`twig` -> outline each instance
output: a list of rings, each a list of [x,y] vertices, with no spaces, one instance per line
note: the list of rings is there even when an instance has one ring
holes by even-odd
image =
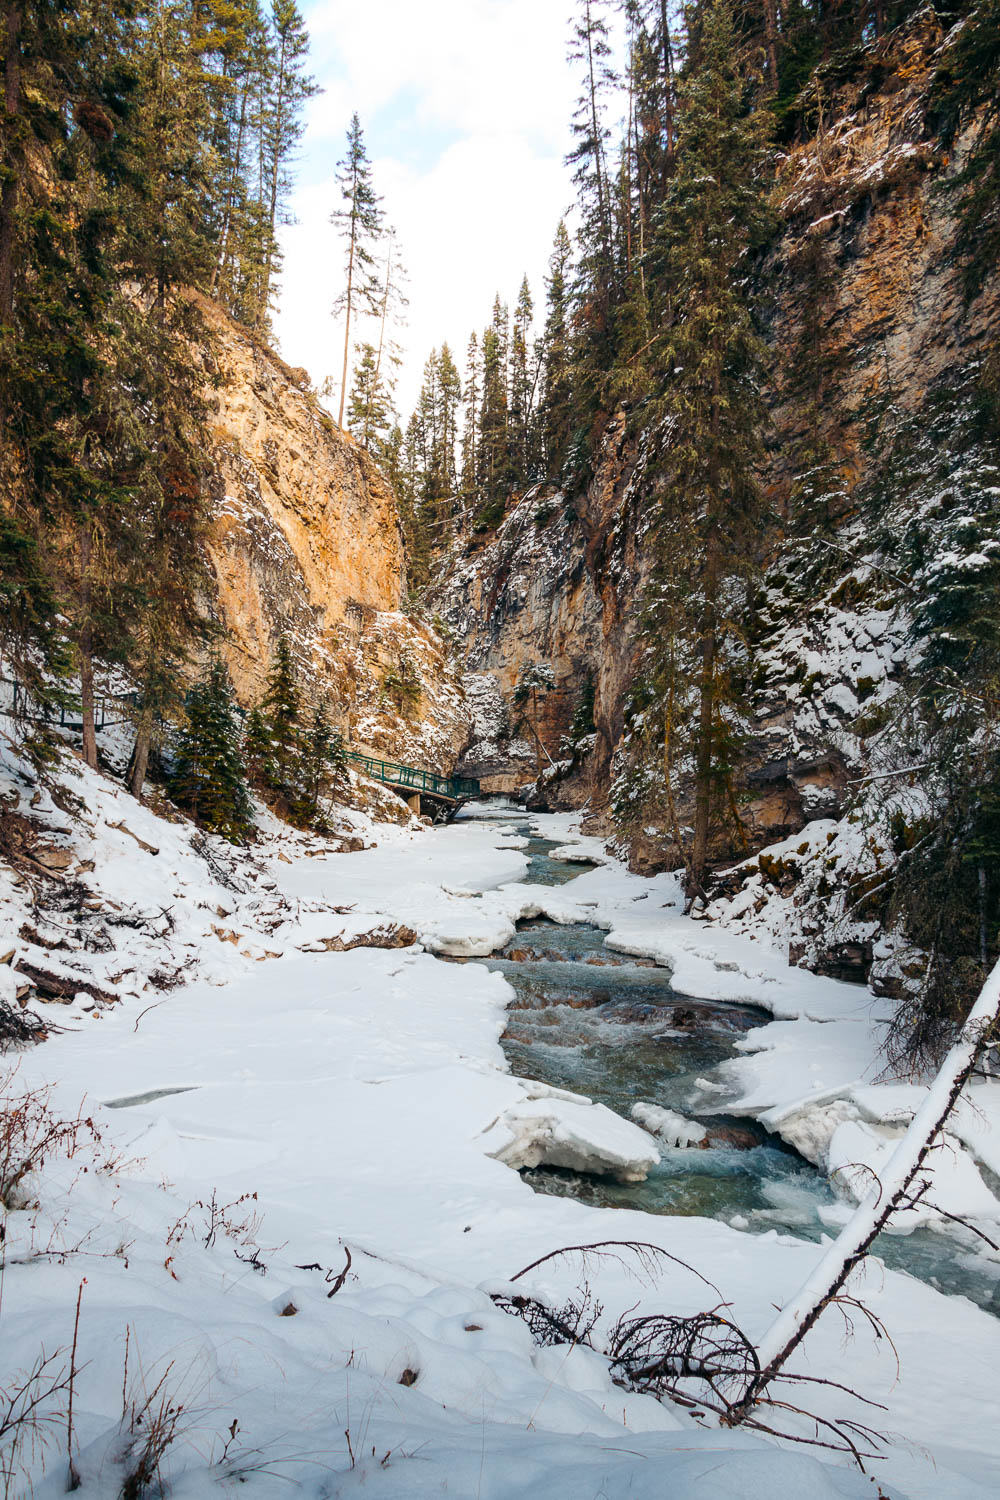
[[[68,1386],[67,1438],[68,1476],[67,1490],[71,1492],[75,1491],[80,1487],[81,1481],[73,1459],[73,1412],[77,1349],[83,1287],[87,1284],[86,1278],[82,1278],[78,1290],[76,1304]]]

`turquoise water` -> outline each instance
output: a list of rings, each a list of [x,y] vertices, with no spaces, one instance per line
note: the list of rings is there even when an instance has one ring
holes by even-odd
[[[665,969],[606,950],[603,929],[585,924],[561,926],[542,918],[522,922],[514,939],[485,965],[503,974],[515,991],[502,1044],[513,1073],[583,1093],[627,1117],[635,1101],[659,1104],[699,1120],[709,1132],[709,1149],[661,1149],[662,1161],[643,1184],[621,1185],[599,1177],[540,1168],[522,1174],[536,1191],[601,1206],[716,1218],[757,1234],[773,1230],[814,1241],[838,1231],[832,1214],[838,1202],[825,1176],[754,1122],[725,1115],[725,1093],[703,1087],[719,1064],[735,1055],[735,1042],[770,1017],[755,1006],[714,1004],[675,994]],[[886,1264],[916,1276],[949,1293],[964,1295],[1000,1316],[1000,1268],[947,1234],[918,1230],[909,1236],[881,1235],[875,1252]],[[538,836],[516,811],[506,815],[528,841],[526,882],[556,885],[570,881],[589,866],[552,859],[557,842]]]

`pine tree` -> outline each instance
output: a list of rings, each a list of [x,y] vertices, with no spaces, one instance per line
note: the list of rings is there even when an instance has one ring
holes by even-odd
[[[557,228],[546,284],[547,311],[542,340],[543,364],[540,421],[543,461],[547,477],[554,480],[559,478],[568,451],[572,429],[573,379],[571,335],[571,297],[570,280],[572,251],[565,223],[561,220]]]
[[[269,762],[265,768],[266,783],[271,791],[290,800],[295,798],[301,752],[301,698],[295,666],[287,636],[282,632],[277,639],[261,710],[266,725],[269,744],[268,757]]]
[[[480,372],[479,349],[477,336],[474,330],[467,345],[466,370],[463,388],[464,405],[460,489],[462,512],[468,514],[474,509],[477,497],[477,451],[480,387]]]
[[[491,325],[484,332],[482,342],[482,379],[477,460],[477,485],[480,502],[477,523],[482,527],[496,526],[502,519],[511,484],[511,466],[508,401],[508,310],[497,295],[495,300]]]
[[[332,728],[326,703],[322,700],[315,706],[310,724],[303,738],[300,771],[300,790],[291,807],[292,818],[298,825],[324,832],[329,830],[321,808],[322,800],[328,791],[333,776],[341,776],[346,766],[341,735]]]
[[[535,428],[534,413],[537,367],[532,357],[530,336],[533,318],[533,304],[527,276],[522,279],[513,319],[510,362],[509,434],[511,452],[511,475],[514,488],[522,488],[536,477]]]
[[[718,806],[734,807],[730,780],[731,718],[724,714],[728,617],[720,608],[722,590],[746,575],[758,546],[762,512],[755,472],[762,459],[760,381],[764,357],[747,302],[744,279],[747,256],[766,226],[767,121],[762,111],[750,109],[730,0],[712,0],[700,11],[698,45],[680,91],[676,174],[670,180],[655,235],[650,261],[663,321],[653,354],[662,382],[655,414],[660,430],[669,435],[664,460],[664,491],[658,523],[658,598],[653,599],[648,624],[654,646],[665,638],[682,603],[693,620],[697,706],[692,741],[696,775],[694,833],[690,869],[692,892],[703,888],[712,818]]]
[[[395,421],[395,411],[392,399],[392,389],[379,374],[376,349],[369,343],[362,343],[356,346],[357,357],[347,415],[348,428],[366,451],[373,454],[381,461],[383,457],[388,435]]]
[[[612,253],[611,193],[606,152],[610,133],[604,118],[605,100],[617,80],[611,62],[605,0],[579,0],[578,15],[572,26],[569,60],[581,66],[583,86],[572,121],[575,143],[567,161],[575,167],[574,179],[578,189],[578,202],[583,218],[581,237],[588,249],[596,284],[606,289],[610,284]]]
[[[373,187],[371,165],[365,149],[360,121],[355,112],[347,136],[347,153],[337,166],[337,180],[345,206],[331,213],[331,222],[337,226],[345,245],[345,287],[334,303],[334,313],[344,313],[344,341],[338,425],[343,427],[347,388],[351,320],[358,312],[377,313],[380,305],[380,287],[376,272],[375,247],[383,233],[383,216],[380,199]]]
[[[266,213],[267,235],[260,320],[266,319],[278,253],[277,228],[283,222],[291,186],[290,165],[303,131],[302,113],[306,102],[321,91],[304,69],[310,39],[295,0],[272,0],[271,21],[273,57],[266,108],[262,124],[263,152],[266,164]]]
[[[170,795],[177,804],[189,810],[202,825],[233,843],[244,843],[252,836],[254,825],[240,748],[240,731],[229,676],[222,661],[216,658],[188,695],[184,724],[179,735],[174,765],[168,784]]]
[[[382,233],[385,244],[384,268],[380,273],[379,337],[375,353],[375,384],[382,380],[388,389],[394,384],[394,374],[401,362],[401,349],[394,337],[394,330],[405,321],[405,310],[409,302],[403,290],[407,277],[400,256],[394,229],[388,228]]]

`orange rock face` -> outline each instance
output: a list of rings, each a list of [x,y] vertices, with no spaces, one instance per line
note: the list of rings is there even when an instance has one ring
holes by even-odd
[[[303,371],[289,369],[272,351],[210,304],[203,305],[213,332],[212,446],[214,515],[207,544],[217,591],[214,606],[226,633],[221,646],[241,703],[250,704],[262,693],[278,634],[286,634],[310,703],[321,696],[350,740],[391,757],[435,771],[450,771],[469,730],[461,687],[443,645],[428,622],[400,609],[407,590],[403,541],[395,495],[372,459],[322,408]],[[404,666],[419,685],[403,704],[394,697],[391,685]]]

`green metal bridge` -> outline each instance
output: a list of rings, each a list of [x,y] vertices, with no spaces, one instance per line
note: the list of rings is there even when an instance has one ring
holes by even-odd
[[[367,775],[409,798],[426,797],[440,806],[453,811],[463,802],[481,796],[480,781],[471,778],[445,777],[420,769],[385,760],[356,750],[347,750],[345,754],[348,763],[355,766]]]

